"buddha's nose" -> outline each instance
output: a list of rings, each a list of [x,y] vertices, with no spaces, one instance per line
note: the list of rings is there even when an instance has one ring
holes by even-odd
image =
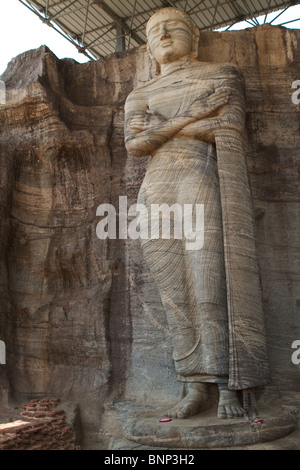
[[[164,21],[161,25],[160,30],[160,40],[162,40],[166,38],[169,38],[170,36],[166,26],[166,24]]]

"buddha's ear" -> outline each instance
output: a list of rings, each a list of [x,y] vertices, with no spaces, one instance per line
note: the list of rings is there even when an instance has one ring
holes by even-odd
[[[160,75],[161,71],[159,63],[156,60],[154,56],[153,57],[148,41],[147,43],[147,50],[152,62],[152,65],[155,76]]]
[[[193,45],[191,53],[191,57],[194,59],[197,59],[199,54],[199,42],[200,32],[199,28],[195,26],[193,30]]]

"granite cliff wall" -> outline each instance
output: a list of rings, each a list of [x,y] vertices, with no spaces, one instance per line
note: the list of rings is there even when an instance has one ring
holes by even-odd
[[[7,365],[0,365],[0,398],[5,401],[7,389],[12,400],[21,401],[50,395],[78,404],[84,429],[100,429],[109,435],[108,415],[122,403],[151,404],[179,398],[182,392],[173,368],[171,346],[165,316],[156,290],[143,261],[138,240],[99,240],[96,235],[96,208],[104,202],[118,207],[119,196],[128,196],[128,205],[135,202],[148,160],[127,156],[123,141],[123,108],[126,97],[133,88],[151,77],[151,64],[144,46],[136,50],[116,54],[101,60],[81,65],[71,60],[59,60],[45,47],[25,53],[13,60],[2,77],[6,85],[7,106],[0,106],[1,199],[0,216],[0,285],[2,302],[0,308],[0,337],[7,346]],[[201,33],[199,55],[201,61],[232,62],[240,67],[245,77],[247,96],[247,132],[246,153],[255,212],[259,258],[271,364],[272,387],[277,387],[284,400],[294,399],[299,391],[300,366],[292,363],[292,342],[300,337],[299,236],[299,189],[300,107],[292,102],[292,83],[300,78],[300,32],[266,25],[239,32]]]

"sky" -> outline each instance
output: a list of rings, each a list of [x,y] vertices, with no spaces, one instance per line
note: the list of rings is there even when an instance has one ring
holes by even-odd
[[[76,47],[54,30],[45,24],[33,13],[26,7],[17,0],[0,0],[0,75],[4,72],[9,61],[19,54],[28,50],[35,49],[43,45],[47,45],[58,58],[73,58],[78,62],[86,62],[88,59],[77,51]]]
[[[0,0],[0,74],[2,74],[6,68],[9,61],[19,54],[28,50],[37,48],[44,44],[47,45],[58,58],[72,58],[79,62],[86,62],[88,59],[77,51],[76,47],[51,28],[45,24],[34,14],[27,8],[17,0]],[[300,18],[300,6],[290,8],[273,23],[275,24],[292,19]],[[247,23],[240,23],[230,29],[241,29],[251,26]],[[300,28],[300,20],[296,23],[292,23],[286,27]],[[270,18],[277,16],[278,12],[269,15]],[[258,22],[262,23],[264,18],[263,16]]]

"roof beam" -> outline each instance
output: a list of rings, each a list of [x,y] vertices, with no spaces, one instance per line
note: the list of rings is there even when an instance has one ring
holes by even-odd
[[[269,24],[272,24],[273,20],[274,21],[286,11],[289,7],[288,5],[286,8],[281,11],[278,15],[269,22]]]
[[[121,27],[124,32],[129,35],[140,45],[145,44],[144,40],[137,34],[133,32],[119,16],[114,13],[111,9],[104,1],[100,0],[94,0],[94,2],[93,3],[100,7],[119,27]]]
[[[53,24],[49,21],[30,3],[25,0],[19,0],[22,4],[39,17],[39,19],[48,25],[48,26],[52,28],[71,43],[77,48],[79,52],[83,54],[91,60],[95,60],[95,59],[97,55],[94,56],[94,57],[89,54],[90,53],[85,50],[85,48],[79,46],[76,43],[66,31],[61,31],[55,27],[55,24]],[[58,26],[61,27],[58,22],[57,23]],[[91,52],[92,55],[95,52]],[[66,27],[65,30],[67,29]]]
[[[136,9],[136,6],[137,0],[135,0],[134,3],[131,17],[130,26],[130,30],[132,31],[133,21]],[[131,35],[132,33],[128,36],[128,40],[127,47],[129,50],[131,39]]]
[[[66,5],[57,13],[50,18],[52,20],[56,19],[55,18],[60,16],[64,11],[68,9],[75,3],[76,3],[77,0],[73,0],[70,4]]]
[[[163,7],[171,6],[174,7],[174,2],[171,0],[160,0],[162,4]]]
[[[55,7],[59,5],[67,3],[66,2],[66,0],[62,0],[60,1],[59,1],[55,3],[54,3],[50,6]]]
[[[82,5],[79,7],[77,7],[73,9],[69,10],[66,11],[65,9],[60,12],[58,12],[54,15],[53,16],[45,15],[48,20],[54,20],[56,21],[58,19],[76,12],[80,10],[86,9],[86,5]]]
[[[125,42],[125,37],[123,29],[117,24],[115,28],[116,34],[116,45],[115,52],[120,52],[125,50],[126,49]]]

